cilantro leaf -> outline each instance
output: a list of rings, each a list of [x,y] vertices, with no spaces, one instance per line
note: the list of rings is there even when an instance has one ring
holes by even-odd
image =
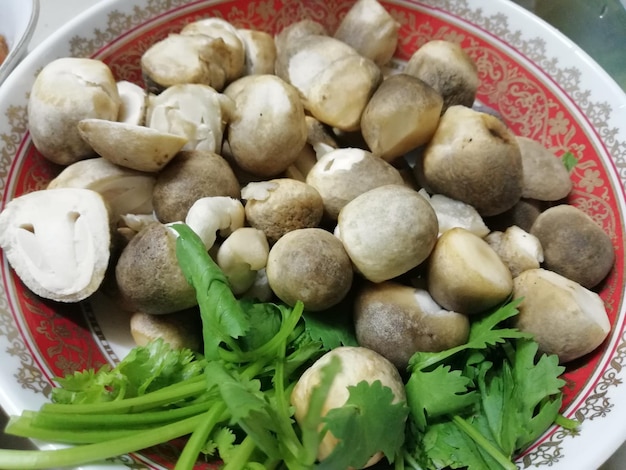
[[[171,226],[179,235],[176,241],[176,253],[180,267],[188,281],[195,288],[203,324],[204,355],[208,359],[219,359],[218,347],[223,342],[234,348],[233,338],[238,338],[246,333],[250,327],[250,320],[229,287],[228,280],[219,267],[210,257],[201,239],[186,224],[175,224]]]
[[[391,463],[404,443],[404,432],[408,409],[404,402],[393,403],[395,396],[390,388],[382,385],[381,381],[377,380],[370,384],[366,381],[359,382],[356,386],[349,386],[349,398],[342,407],[330,409],[324,418],[325,429],[332,433],[339,441],[329,456],[322,460],[318,466],[319,470],[328,470],[353,467],[362,468],[373,455],[381,451]]]
[[[347,315],[343,312],[334,312],[334,315],[330,315],[329,312],[324,312],[324,315],[319,314],[312,314],[307,312],[303,316],[305,323],[307,332],[313,340],[319,340],[327,351],[340,346],[358,346],[350,315]]]
[[[561,156],[561,160],[568,172],[571,172],[575,167],[578,163],[578,159],[577,158],[571,151],[567,151]]]

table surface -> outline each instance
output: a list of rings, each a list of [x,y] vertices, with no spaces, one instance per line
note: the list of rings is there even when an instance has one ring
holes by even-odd
[[[625,91],[626,87],[626,0],[514,0],[519,4],[533,11],[573,40],[606,70]],[[40,12],[38,24],[31,41],[29,49],[33,48],[69,19],[102,0],[40,0]],[[601,470],[626,470],[626,442],[601,468]],[[33,448],[30,442],[22,439],[0,434],[0,448]],[[4,427],[6,416],[0,411],[0,430]]]

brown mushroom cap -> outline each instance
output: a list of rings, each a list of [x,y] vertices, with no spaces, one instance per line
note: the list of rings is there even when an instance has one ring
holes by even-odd
[[[293,306],[299,300],[303,302],[306,310],[319,311],[327,309],[339,303],[347,294],[352,284],[353,272],[351,262],[340,241],[327,231],[317,228],[308,228],[291,231],[278,240],[270,250],[266,270],[269,285],[277,296],[287,304]]]
[[[607,275],[613,267],[615,258],[615,251],[611,239],[595,221],[580,209],[567,203],[549,208],[539,215],[529,232],[538,238],[543,248],[544,254],[544,268],[554,271],[589,289],[599,284]]]
[[[150,342],[160,338],[173,349],[180,349],[185,348],[195,351],[199,351],[202,343],[200,314],[196,309],[189,309],[183,311],[160,315],[153,315],[141,312],[136,312],[131,315],[130,322],[130,327],[131,335],[138,346],[145,346]]]
[[[455,105],[461,105],[469,107],[473,105],[479,83],[477,67],[473,60],[458,44],[443,40],[431,40],[422,45],[410,58],[405,68],[404,72],[419,78],[430,85],[442,95],[444,101],[443,110]]]
[[[219,155],[209,151],[196,150],[179,152],[175,157],[157,176],[153,194],[153,204],[156,215],[161,222],[166,223],[185,220],[188,211],[195,201],[203,197],[224,196],[235,198],[240,198],[240,188],[236,176],[227,161]]]
[[[482,216],[492,216],[508,210],[520,200],[523,186],[523,172],[521,154],[515,137],[501,121],[494,116],[461,106],[452,106],[445,112],[433,137],[424,151],[421,165],[416,165],[430,190],[467,203],[475,207]]]
[[[416,351],[437,352],[457,346],[466,342],[469,334],[469,320],[467,316],[454,312],[447,311],[435,303],[427,291],[400,284],[395,282],[388,281],[377,284],[368,283],[357,293],[354,306],[354,322],[356,335],[359,345],[372,349],[388,359],[400,370],[406,369],[410,358]]]
[[[242,197],[246,199],[245,212],[247,222],[253,227],[263,231],[271,244],[275,243],[279,239],[286,233],[296,229],[317,227],[322,219],[324,209],[323,200],[315,188],[303,182],[287,178],[280,178],[264,182],[250,183],[242,189]],[[263,194],[258,194],[260,188]]]
[[[159,223],[152,223],[144,228],[132,238],[123,250],[116,264],[115,273],[118,288],[126,306],[133,311],[140,311],[152,314],[163,314],[177,312],[197,305],[195,290],[187,280],[179,266],[175,251],[175,236],[167,227]]]
[[[566,168],[559,158],[538,142],[527,137],[517,136],[516,138],[519,145],[522,158],[523,168],[523,188],[522,197],[543,201],[555,201],[565,198],[570,192],[573,184]]]

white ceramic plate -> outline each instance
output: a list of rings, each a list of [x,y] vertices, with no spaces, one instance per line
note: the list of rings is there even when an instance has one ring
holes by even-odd
[[[569,201],[586,211],[612,236],[617,254],[617,264],[601,291],[614,329],[604,345],[594,354],[568,367],[567,405],[563,413],[582,422],[580,433],[573,434],[554,427],[517,461],[520,468],[590,469],[599,467],[626,438],[626,349],[624,293],[624,237],[626,206],[623,187],[626,180],[626,95],[589,57],[568,40],[533,15],[505,0],[427,0],[385,2],[402,26],[399,58],[404,58],[430,37],[459,41],[478,63],[481,81],[479,99],[498,110],[516,133],[538,139],[558,155],[569,150],[581,160],[573,175],[576,186]],[[275,31],[304,15],[325,23],[332,29],[349,6],[351,1],[311,2],[267,0],[251,3],[239,1],[131,0],[111,0],[99,4],[64,27],[36,49],[15,70],[0,89],[0,169],[2,205],[18,194],[43,187],[57,170],[33,150],[27,131],[26,110],[27,96],[37,71],[52,59],[65,56],[92,56],[108,61],[118,78],[139,82],[138,64],[141,53],[154,41],[191,20],[210,14],[221,15],[238,26],[255,27]],[[126,317],[102,296],[79,306],[59,305],[37,299],[25,290],[2,256],[0,294],[0,375],[4,378],[0,393],[0,403],[10,415],[37,408],[48,399],[53,376],[119,359],[132,346]],[[111,463],[118,468],[165,457],[127,456]]]
[[[3,0],[1,7],[3,12],[0,15],[0,35],[3,35],[9,47],[9,54],[0,66],[0,85],[24,56],[26,53],[29,41],[34,31],[37,22],[39,10],[39,0]]]

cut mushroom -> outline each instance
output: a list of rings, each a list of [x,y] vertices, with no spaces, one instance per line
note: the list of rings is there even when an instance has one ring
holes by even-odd
[[[93,149],[100,156],[117,165],[144,172],[156,172],[162,169],[181,149],[187,142],[186,138],[146,127],[100,119],[83,119],[78,124],[78,130],[81,136]]]
[[[606,277],[613,267],[615,259],[615,250],[611,239],[593,219],[580,209],[567,203],[549,208],[540,214],[529,232],[538,238],[543,248],[545,260],[543,266],[547,269],[554,271],[589,289],[595,287]]]
[[[322,156],[307,174],[306,182],[317,190],[323,199],[326,214],[332,219],[336,220],[340,211],[345,205],[356,197],[376,187],[391,184],[403,185],[403,180],[398,170],[390,164],[365,150],[354,148],[341,148],[329,152]]]
[[[427,83],[440,93],[444,100],[443,109],[444,113],[450,106],[459,105],[471,108],[474,102],[479,83],[477,66],[471,57],[463,50],[459,44],[443,40],[431,40],[422,45],[410,58],[403,72],[415,76]]]
[[[206,197],[196,200],[189,210],[186,217],[185,222],[201,239],[208,250],[213,246],[217,238],[217,232],[226,237],[239,228],[243,227],[245,214],[243,206],[239,200],[228,197]]]
[[[212,152],[221,153],[224,130],[234,110],[234,103],[227,97],[209,86],[198,84],[174,85],[158,95],[150,97],[147,113],[147,126],[163,132],[178,135],[188,139],[183,150],[204,150]]]
[[[94,155],[92,148],[80,135],[77,125],[82,119],[95,118],[113,121],[117,120],[121,103],[115,80],[109,67],[100,60],[81,58],[61,58],[48,63],[37,76],[31,90],[28,102],[28,122],[30,135],[36,148],[43,156],[57,164],[66,165]]]
[[[112,219],[115,223],[122,214],[148,214],[152,212],[152,195],[155,183],[154,175],[133,170],[116,165],[103,158],[92,158],[76,162],[68,166],[48,184],[47,189],[64,188],[81,188],[93,190],[99,193],[109,205]]]
[[[497,254],[485,240],[462,228],[454,228],[445,232],[439,239],[432,252],[428,262],[427,276],[428,290],[436,302],[449,310],[467,314],[473,314],[482,312],[506,300],[511,293],[513,285],[511,272]]]
[[[353,47],[361,55],[373,61],[380,66],[387,64],[391,59],[396,51],[398,40],[398,33],[400,25],[377,0],[358,0],[345,15],[335,32],[334,37]]]
[[[257,272],[266,267],[269,251],[268,241],[263,231],[249,227],[241,227],[232,232],[220,246],[217,252],[216,260],[218,265],[227,278],[233,293],[237,295],[242,294],[250,289],[257,279]]]
[[[410,358],[416,351],[437,352],[466,343],[469,333],[469,321],[468,316],[454,312],[447,311],[437,304],[426,290],[403,285],[396,282],[387,281],[378,284],[368,283],[358,291],[354,305],[354,321],[356,337],[359,345],[374,350],[389,360],[400,370],[406,370]]]
[[[357,270],[367,279],[373,282],[381,282],[401,275],[421,264],[429,255],[437,239],[438,229],[436,214],[428,202],[417,192],[403,185],[386,185],[365,192],[346,204],[339,214],[338,221],[338,235]]]
[[[0,214],[0,246],[17,275],[32,292],[44,298],[62,302],[77,302],[88,297],[98,289],[103,281],[110,257],[111,231],[108,209],[102,197],[95,191],[79,188],[58,188],[31,192],[11,200]]]
[[[264,177],[274,176],[284,171],[295,161],[306,142],[307,132],[304,109],[296,90],[290,85],[274,75],[251,75],[237,80],[223,92],[235,102],[235,112],[228,129],[228,142],[229,148],[237,165],[244,170],[256,175]]]
[[[521,330],[532,334],[541,351],[548,354],[556,354],[562,363],[566,363],[586,355],[601,345],[610,331],[611,325],[603,301],[597,294],[558,274],[544,269],[533,269],[524,272],[514,280],[514,297],[523,299],[518,308],[520,313],[513,317],[514,326]]]

